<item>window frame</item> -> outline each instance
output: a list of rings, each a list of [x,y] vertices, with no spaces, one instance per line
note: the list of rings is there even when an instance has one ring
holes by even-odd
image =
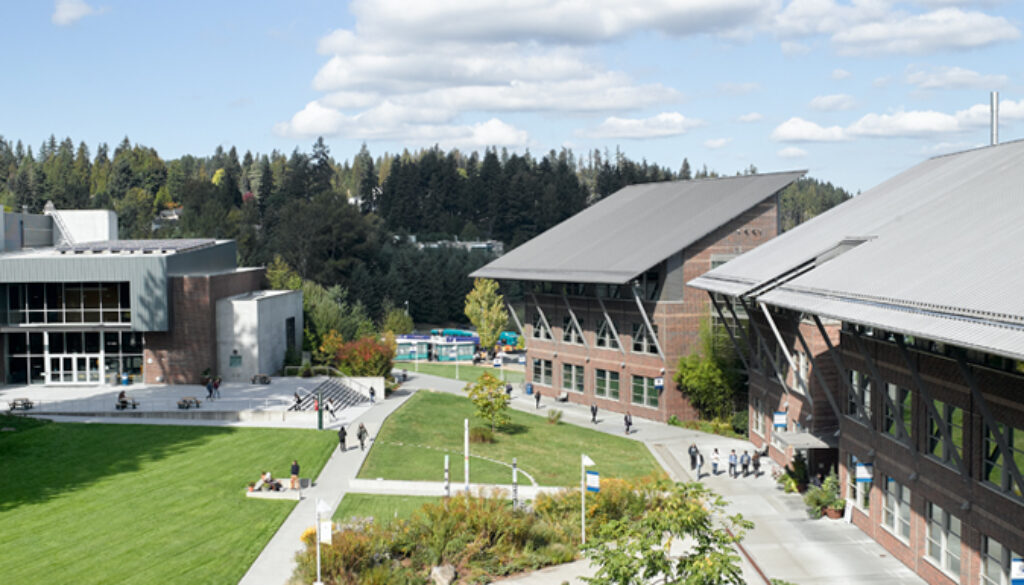
[[[962,564],[962,532],[963,528],[961,520],[933,502],[927,501],[925,513],[926,526],[925,543],[925,558],[950,577],[959,583]],[[939,558],[933,557],[933,548],[938,551]],[[958,526],[958,532],[953,530],[954,526]]]

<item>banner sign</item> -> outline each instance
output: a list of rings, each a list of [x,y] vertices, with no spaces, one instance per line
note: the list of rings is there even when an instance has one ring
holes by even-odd
[[[588,492],[600,492],[600,484],[599,475],[598,471],[586,470],[586,488]]]
[[[1011,560],[1010,575],[1010,585],[1024,585],[1024,558],[1014,558]]]
[[[867,463],[856,463],[856,483],[870,483],[873,479],[873,464]]]
[[[658,378],[654,378],[654,385],[657,390],[663,390],[664,386],[664,378],[662,377],[656,377]]]
[[[781,429],[785,430],[788,426],[787,419],[787,413],[784,411],[775,411],[773,418],[773,427],[776,429]]]

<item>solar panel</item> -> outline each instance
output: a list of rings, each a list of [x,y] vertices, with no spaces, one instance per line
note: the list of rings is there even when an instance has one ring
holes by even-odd
[[[163,252],[182,252],[209,246],[215,244],[216,240],[212,239],[151,239],[149,240],[119,240],[101,241],[59,245],[55,248],[62,253],[105,253],[140,252],[144,253]]]

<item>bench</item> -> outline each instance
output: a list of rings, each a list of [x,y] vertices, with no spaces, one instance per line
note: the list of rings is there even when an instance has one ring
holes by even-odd
[[[569,396],[567,391],[563,391],[557,396],[556,400],[560,402],[568,402],[568,400]]]
[[[267,385],[271,383],[271,378],[266,374],[254,374],[251,379],[251,384],[257,385],[255,384]]]
[[[200,408],[201,401],[195,397],[185,397],[180,400],[177,403],[178,408],[181,409]]]
[[[140,403],[136,400],[133,399],[122,402],[115,402],[115,410],[125,410],[130,407],[132,409],[137,409]]]
[[[17,398],[10,401],[9,406],[10,411],[19,410],[29,410],[33,408],[34,404],[30,399],[24,398]]]
[[[310,478],[299,478],[300,489],[295,490],[289,489],[290,477],[284,478],[275,478],[275,481],[279,481],[282,485],[282,489],[278,491],[268,490],[246,490],[246,498],[265,499],[290,500],[301,500],[301,490],[310,488],[311,482]]]

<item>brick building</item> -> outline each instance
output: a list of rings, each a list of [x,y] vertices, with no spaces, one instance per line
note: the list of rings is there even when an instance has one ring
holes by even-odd
[[[562,396],[571,402],[596,403],[602,411],[630,412],[633,416],[663,421],[674,415],[684,420],[697,415],[672,380],[679,358],[692,352],[701,322],[709,316],[707,297],[692,291],[684,294],[684,283],[776,236],[779,230],[778,193],[801,175],[802,171],[725,178],[635,185],[622,189],[471,274],[476,277],[527,282],[526,321],[519,325],[527,339],[527,380],[545,396]]]
[[[241,343],[258,343],[266,339],[239,338],[234,347],[217,338],[216,301],[261,290],[265,282],[264,268],[237,268],[235,242],[208,239],[176,240],[117,240],[116,216],[110,211],[57,211],[50,208],[45,215],[2,212],[3,249],[0,253],[0,328],[3,358],[0,362],[0,376],[8,384],[90,385],[109,384],[127,374],[132,380],[153,383],[196,383],[205,371],[228,378],[229,371],[248,366],[218,352],[218,344],[239,356],[246,354]],[[297,311],[292,303],[286,314],[260,314],[262,319],[272,321],[283,342],[273,344],[279,356],[270,361],[282,362],[285,347],[300,347],[302,322],[300,299]]]
[[[819,383],[811,420],[824,419],[818,433],[838,438],[835,455],[851,521],[933,585],[1010,585],[1012,564],[1019,564],[1024,547],[1024,290],[1024,142],[1013,142],[930,159],[688,284],[746,307],[753,316],[746,327],[732,327],[735,342],[759,347],[750,361],[751,396],[763,395],[768,402],[760,412],[751,405],[751,420],[760,419],[760,435],[752,433],[754,440],[774,441],[769,411],[780,410],[791,389],[785,384],[787,365],[795,363],[792,338],[798,330],[811,347],[810,366],[830,375],[809,375]],[[804,413],[785,413],[790,424]],[[823,439],[809,431],[808,442]]]

